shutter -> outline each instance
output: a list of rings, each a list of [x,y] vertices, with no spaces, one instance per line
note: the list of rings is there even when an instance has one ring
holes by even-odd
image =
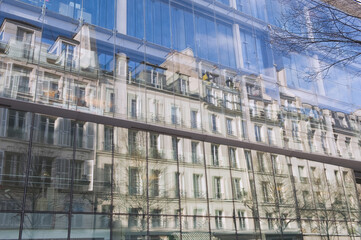
[[[6,136],[7,126],[8,113],[8,109],[2,108],[0,110],[0,136],[4,137]]]
[[[44,73],[45,72],[36,70],[36,78],[35,80],[37,81],[36,86],[36,93],[37,99],[39,99],[41,95],[42,97],[44,92],[46,93],[46,99],[50,98],[49,97],[49,79],[45,80],[44,75]]]
[[[11,98],[16,98],[18,90],[19,83],[20,77],[21,76],[13,76],[11,77],[12,83],[12,89],[10,89],[10,94]]]
[[[0,184],[2,184],[3,169],[4,167],[4,151],[0,151]]]
[[[88,160],[84,161],[84,166],[83,164],[84,169],[83,170],[85,176],[86,174],[86,179],[90,182],[88,187],[88,191],[92,191],[93,189],[93,181],[94,171],[94,167],[93,165],[94,161],[92,160]]]
[[[6,67],[5,76],[5,86],[6,88],[10,88],[10,85],[12,73],[12,68],[13,64],[11,63],[7,63]]]

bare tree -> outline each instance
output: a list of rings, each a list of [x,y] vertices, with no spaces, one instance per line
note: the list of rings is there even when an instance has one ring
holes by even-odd
[[[361,52],[361,5],[354,0],[310,0],[294,1],[280,0],[283,10],[279,19],[279,27],[269,26],[271,30],[271,41],[277,49],[287,53],[292,52],[308,52],[312,55],[317,54],[320,65],[315,67],[314,69],[306,70],[311,80],[328,74],[332,67],[339,66],[348,66],[355,63],[359,63]],[[360,71],[356,71],[355,74],[360,74]]]

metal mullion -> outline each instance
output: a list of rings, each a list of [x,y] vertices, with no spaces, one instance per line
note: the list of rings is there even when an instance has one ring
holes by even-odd
[[[75,121],[74,128],[73,145],[73,154],[71,164],[71,176],[70,191],[69,202],[68,221],[68,228],[67,239],[70,240],[71,238],[71,229],[72,215],[73,197],[73,192],[74,176],[74,172],[76,153],[76,144],[77,138],[76,138],[78,127]]]
[[[59,117],[68,118],[80,121],[90,122],[130,129],[136,129],[144,131],[149,131],[156,132],[160,134],[171,135],[177,136],[182,138],[193,139],[199,141],[205,141],[210,143],[219,144],[269,153],[309,160],[311,161],[349,168],[357,171],[361,171],[361,166],[357,160],[351,160],[346,158],[329,156],[321,154],[309,153],[291,149],[286,149],[279,147],[265,145],[258,143],[245,141],[237,139],[226,138],[221,136],[210,135],[193,131],[183,130],[182,129],[146,123],[130,120],[99,115],[83,112],[78,112],[73,110],[65,109],[39,104],[0,97],[0,107],[8,108],[21,111],[31,112]]]
[[[23,196],[21,212],[20,218],[19,235],[19,240],[23,239],[22,238],[22,233],[24,225],[25,211],[26,199],[28,182],[29,182],[30,167],[32,154],[32,141],[34,129],[35,113],[31,113],[32,117],[31,115],[30,133],[28,145],[28,150],[26,166],[25,178],[23,192]]]
[[[231,181],[231,190],[232,196],[233,214],[233,220],[235,229],[236,239],[237,240],[238,240],[238,235],[237,224],[236,215],[235,198],[234,187],[234,183],[232,173],[232,166],[230,156],[230,150],[228,146],[228,155],[229,169]],[[236,158],[236,155],[235,156]]]
[[[209,229],[209,240],[212,240],[212,233],[211,224],[210,211],[209,194],[208,182],[207,173],[206,155],[205,152],[205,143],[206,142],[202,141],[203,155],[203,160],[205,175],[205,182],[206,192],[207,210],[208,225]]]

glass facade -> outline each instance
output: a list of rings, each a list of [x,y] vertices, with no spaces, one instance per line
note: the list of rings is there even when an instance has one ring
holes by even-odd
[[[0,239],[209,239],[288,239],[341,239],[360,239],[360,187],[355,176],[360,169],[358,161],[361,157],[361,122],[359,94],[361,79],[351,74],[357,70],[335,68],[329,76],[311,82],[304,76],[321,63],[315,53],[293,53],[281,54],[270,45],[267,24],[276,25],[282,11],[282,1],[272,0],[255,1],[111,0],[2,0],[0,7]]]

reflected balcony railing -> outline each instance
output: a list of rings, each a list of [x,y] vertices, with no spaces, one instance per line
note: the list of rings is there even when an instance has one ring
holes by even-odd
[[[163,151],[162,151],[157,148],[150,148],[148,153],[150,158],[158,159],[162,159],[164,158],[164,154]]]
[[[194,198],[201,199],[205,199],[206,197],[206,193],[202,191],[194,191]]]

